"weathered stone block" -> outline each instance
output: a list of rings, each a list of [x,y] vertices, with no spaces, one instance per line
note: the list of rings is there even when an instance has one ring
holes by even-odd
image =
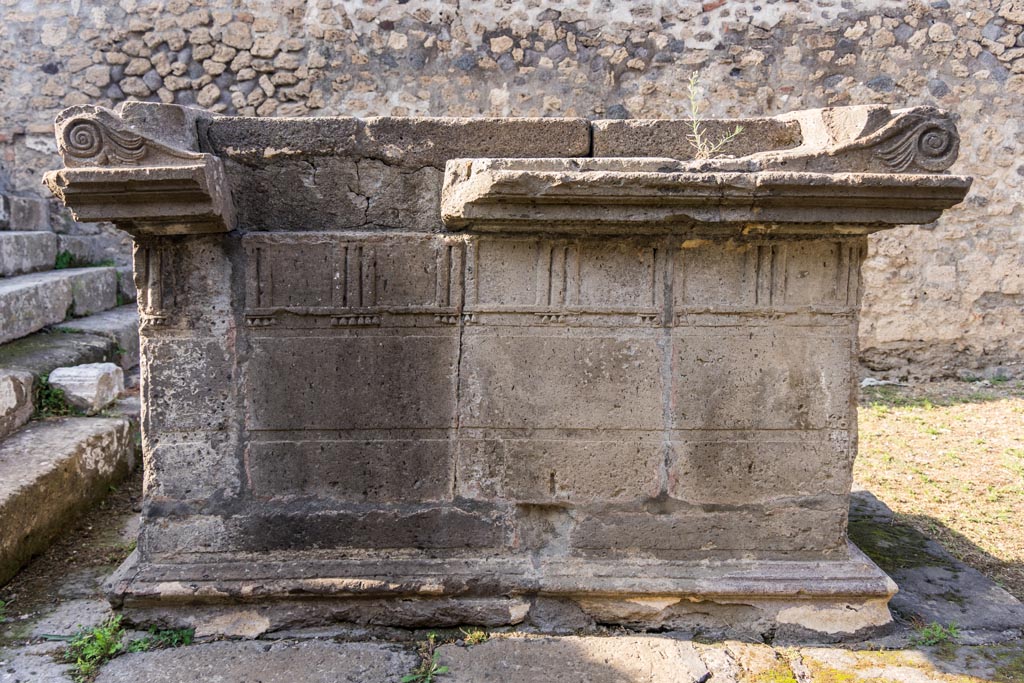
[[[691,121],[682,119],[632,119],[628,120],[599,120],[593,122],[593,157],[668,157],[676,159],[694,159],[697,151],[690,139],[693,133]],[[717,119],[701,123],[706,139],[712,141],[722,140],[740,125],[744,131],[720,149],[720,153],[742,157],[759,152],[797,147],[803,141],[800,126],[794,121],[782,121],[772,118],[749,118],[740,120]]]
[[[57,236],[50,232],[11,232],[0,232],[0,277],[8,277],[14,275],[49,269],[53,268],[57,253]]]
[[[236,394],[233,384],[237,375],[232,353],[220,339],[198,338],[149,338],[144,336],[141,341],[143,361],[141,371],[145,409],[143,417],[144,431],[150,433],[222,430],[233,421],[236,409],[233,401]]]
[[[49,214],[49,203],[45,200],[34,197],[22,197],[4,194],[0,194],[0,230],[25,231],[52,231]]]
[[[742,432],[687,432],[685,441],[673,442],[669,468],[668,495],[691,504],[704,505],[744,505],[773,503],[787,498],[826,495],[843,495],[850,487],[852,462],[855,455],[855,445],[846,430],[802,432],[769,430]]]
[[[588,123],[581,119],[469,119],[449,118],[421,119],[385,117],[367,119],[333,118],[311,122],[285,119],[257,122],[246,118],[220,117],[203,123],[206,147],[229,160],[229,175],[241,222],[254,230],[334,230],[350,228],[393,228],[440,231],[439,198],[445,161],[463,156],[506,156],[527,157],[582,156],[588,153],[590,134]],[[307,210],[314,207],[315,220]]]
[[[0,582],[5,582],[34,554],[46,548],[54,537],[67,527],[68,522],[108,492],[111,485],[121,480],[134,466],[134,447],[128,420],[104,418],[68,418],[33,423],[5,439],[0,445],[0,516],[5,521],[0,527]]]
[[[225,499],[237,496],[242,489],[243,465],[236,441],[227,434],[218,432],[184,433],[178,438],[165,431],[155,443],[150,443],[145,460],[146,488],[151,497],[158,499],[191,500]]]
[[[0,344],[32,333],[48,325],[60,322],[70,315],[84,316],[111,308],[116,305],[117,284],[115,271],[111,268],[81,268],[23,275],[3,279],[0,283]]]
[[[0,439],[2,439],[26,423],[30,418],[34,410],[33,399],[34,376],[26,371],[5,369],[0,371]]]
[[[322,499],[352,502],[418,502],[450,500],[453,475],[452,445],[446,438],[434,439],[421,437],[414,439],[382,439],[256,442],[250,444],[247,456],[247,467],[253,493],[261,497],[300,496],[315,496]]]
[[[532,504],[571,504],[576,505],[629,502],[657,497],[664,483],[662,475],[665,459],[665,448],[658,435],[651,433],[641,440],[636,433],[610,432],[606,440],[592,437],[552,439],[507,437],[486,439],[461,439],[459,445],[458,472],[459,495],[467,498],[512,500]]]
[[[512,331],[495,333],[469,328],[464,332],[460,373],[460,425],[467,428],[604,429],[654,430],[664,427],[662,357],[659,341],[654,335],[622,330],[580,330],[580,334],[567,333],[556,324],[549,327],[516,328]]]
[[[297,509],[291,512],[258,511],[248,516],[232,518],[228,521],[224,546],[251,552],[298,551],[312,547],[330,549],[392,549],[413,548],[431,550],[495,549],[505,544],[510,534],[503,510],[483,507],[421,506],[398,507],[382,506],[367,510],[356,508],[321,511]]]
[[[140,345],[138,327],[139,321],[137,308],[133,303],[84,318],[80,318],[60,324],[56,327],[63,332],[77,332],[107,337],[116,344],[119,363],[123,369],[129,370],[138,366]]]
[[[855,420],[852,358],[854,339],[848,328],[839,327],[845,334],[828,333],[832,328],[820,328],[811,333],[802,328],[792,328],[783,323],[769,326],[680,328],[673,332],[673,366],[677,374],[673,383],[672,416],[673,428],[682,430],[719,429],[796,429],[800,430],[845,429]]]
[[[297,337],[271,336],[253,338],[251,355],[248,364],[246,391],[248,405],[247,426],[252,430],[425,429],[445,429],[454,426],[455,379],[458,354],[457,337],[450,330],[422,331],[413,335],[366,332],[342,328]],[[262,388],[275,385],[275,391],[266,393]]]
[[[97,363],[55,369],[49,375],[48,382],[51,386],[62,391],[66,400],[74,406],[90,414],[98,412],[118,398],[124,391],[124,376],[122,368],[112,363]]]
[[[677,511],[655,509],[648,512],[596,512],[581,519],[571,534],[571,546],[574,552],[590,557],[624,558],[637,556],[677,560],[784,557],[800,559],[845,557],[847,508],[844,495],[768,506],[751,506],[708,511],[696,508]]]

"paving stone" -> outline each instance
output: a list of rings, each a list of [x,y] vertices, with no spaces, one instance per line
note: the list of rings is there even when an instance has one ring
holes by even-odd
[[[112,363],[96,363],[76,366],[58,368],[50,373],[48,383],[63,392],[65,399],[72,405],[90,414],[95,414],[114,401],[124,390],[124,372],[119,366]]]
[[[939,544],[911,527],[894,523],[894,514],[884,503],[866,490],[853,493],[850,512],[850,535],[852,540],[896,581],[900,591],[890,600],[890,608],[906,620],[943,624],[956,623],[964,635],[964,642],[985,642],[1006,631],[1024,632],[1024,605],[986,576],[955,558]]]
[[[129,420],[117,418],[66,418],[36,422],[22,429],[0,442],[0,528],[0,583],[11,577],[26,560],[43,549],[71,518],[107,493],[109,485],[121,480],[133,467],[134,448]]]
[[[212,683],[294,683],[383,683],[396,682],[416,666],[418,658],[412,651],[394,646],[371,643],[339,643],[319,641],[296,642],[221,642],[146,653],[130,654],[114,660],[104,668],[97,679],[97,683],[119,683],[126,680],[135,683],[181,683],[185,681],[202,681]]]
[[[90,316],[67,321],[57,326],[56,329],[63,332],[80,332],[99,335],[109,338],[117,344],[120,364],[123,369],[128,370],[137,366],[139,362],[139,354],[138,309],[133,303]]]
[[[0,277],[3,277],[51,269],[54,264],[57,252],[57,238],[54,233],[41,231],[30,232],[18,231],[0,232]]]
[[[1020,678],[995,677],[996,672],[1000,666],[999,657],[978,656],[983,651],[975,651],[973,656],[958,656],[947,649],[944,653],[932,648],[913,651],[853,651],[830,648],[804,648],[799,651],[800,666],[793,667],[804,669],[800,673],[809,675],[808,681],[842,681],[850,683],[872,682],[927,683],[981,683],[994,680],[1012,681]],[[966,654],[971,650],[964,648]]]
[[[0,369],[0,439],[4,438],[27,422],[31,417],[33,410],[33,390],[34,379],[31,373],[20,370],[14,370]]]
[[[53,271],[16,276],[0,281],[0,343],[10,341],[37,331],[46,326],[64,321],[69,315],[84,316],[112,308],[116,305],[117,291],[117,277],[115,268],[79,268]]]
[[[24,648],[16,650],[0,650],[0,683],[72,683],[71,666],[55,661],[50,651],[45,648]]]
[[[76,599],[64,601],[33,624],[30,633],[31,638],[40,638],[46,635],[58,635],[63,636],[72,635],[84,629],[90,629],[103,623],[112,615],[109,603],[102,599],[94,598],[92,599]],[[55,650],[61,650],[65,646],[59,641],[52,641],[57,643]]]
[[[707,679],[709,673],[693,644],[686,641],[660,636],[570,637],[556,638],[494,638],[480,645],[469,647],[447,645],[439,648],[440,663],[451,667],[444,679],[450,683],[481,683],[485,681],[529,681],[533,683],[546,683],[558,681],[586,681],[594,683],[693,683]]]

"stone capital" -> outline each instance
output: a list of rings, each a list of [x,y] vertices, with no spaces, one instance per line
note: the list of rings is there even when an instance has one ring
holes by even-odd
[[[56,119],[55,130],[58,147],[66,168],[46,173],[44,183],[72,212],[77,221],[111,221],[137,238],[147,236],[200,234],[227,232],[234,228],[234,212],[222,161],[214,155],[199,152],[195,124],[204,113],[178,106],[130,103],[115,111],[89,105],[76,106],[63,111]]]

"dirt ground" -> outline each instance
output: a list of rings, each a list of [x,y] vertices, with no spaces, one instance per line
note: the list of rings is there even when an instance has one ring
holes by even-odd
[[[859,413],[859,454],[854,471],[856,486],[870,490],[896,513],[899,520],[934,538],[958,558],[990,577],[1019,599],[1024,600],[1024,380],[991,383],[947,381],[901,387],[887,386],[862,389]]]

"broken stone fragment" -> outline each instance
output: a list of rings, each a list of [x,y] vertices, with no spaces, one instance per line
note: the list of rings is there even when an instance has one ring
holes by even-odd
[[[118,398],[124,391],[124,374],[120,367],[112,363],[94,363],[70,367],[57,368],[49,374],[48,382],[51,386],[62,391],[68,403],[90,414],[97,413]]]

